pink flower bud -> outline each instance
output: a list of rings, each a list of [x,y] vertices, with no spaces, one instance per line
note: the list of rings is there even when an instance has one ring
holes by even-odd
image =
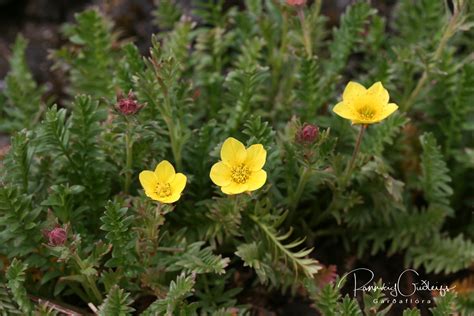
[[[123,94],[119,94],[117,97],[116,109],[121,113],[126,116],[135,114],[136,113],[142,108],[142,104],[141,106],[136,99],[136,98],[132,91],[130,91],[127,97],[124,97]]]
[[[319,135],[319,128],[316,126],[311,124],[305,123],[301,129],[297,132],[296,137],[296,141],[303,144],[309,144],[314,143],[317,139]]]
[[[333,283],[336,279],[338,275],[337,272],[337,267],[334,265],[324,266],[323,264],[323,269],[321,269],[316,276],[316,280],[321,288],[329,284]]]
[[[46,231],[46,236],[50,245],[53,246],[60,246],[64,245],[67,239],[67,230],[61,227],[56,227],[50,231]]]
[[[306,4],[306,0],[286,0],[286,3],[291,6],[302,6]]]

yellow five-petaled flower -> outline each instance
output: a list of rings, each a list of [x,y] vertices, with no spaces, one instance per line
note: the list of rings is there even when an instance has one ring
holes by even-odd
[[[353,124],[371,124],[379,122],[387,117],[397,110],[398,106],[394,103],[389,103],[389,94],[380,81],[374,84],[368,89],[358,83],[350,81],[347,85],[343,93],[343,100],[335,106],[333,110],[335,113],[344,118],[351,120]]]
[[[187,178],[183,173],[176,173],[174,168],[170,162],[164,160],[157,165],[154,172],[148,170],[142,171],[139,175],[140,182],[145,191],[145,194],[152,199],[164,203],[174,203],[180,198],[181,194],[185,187]]]
[[[257,190],[265,184],[267,176],[266,172],[262,169],[266,160],[266,151],[261,144],[251,145],[247,150],[241,142],[231,137],[226,139],[221,148],[221,160],[212,166],[210,173],[210,178],[216,185],[220,186],[223,193],[231,195]]]

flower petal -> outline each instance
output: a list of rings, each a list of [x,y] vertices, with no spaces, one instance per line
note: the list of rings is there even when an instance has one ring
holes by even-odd
[[[159,198],[159,201],[162,203],[170,204],[175,202],[179,200],[181,196],[181,192],[177,193],[173,193],[171,196]]]
[[[234,138],[230,137],[225,140],[222,146],[221,151],[221,158],[223,162],[230,166],[230,165],[243,163],[245,161],[247,153],[245,147],[241,142]]]
[[[155,188],[158,181],[156,176],[154,172],[147,170],[145,170],[139,173],[139,180],[141,185],[144,189],[146,191],[153,191]]]
[[[159,182],[164,184],[172,182],[175,176],[175,170],[172,164],[166,160],[164,160],[158,164],[155,169],[155,173],[157,178]]]
[[[246,191],[247,191],[248,186],[245,182],[245,184],[241,184],[234,182],[230,182],[229,185],[221,187],[222,192],[229,195],[233,195],[242,193]]]
[[[216,185],[221,186],[227,186],[231,181],[231,176],[230,169],[225,163],[221,162],[216,162],[212,167],[210,173],[210,177],[211,179]]]
[[[265,163],[267,153],[262,144],[256,144],[255,145],[251,145],[247,150],[247,154],[246,163],[247,166],[250,170],[255,171],[262,169]]]
[[[145,195],[150,198],[154,200],[159,201],[161,198],[152,190],[146,190],[145,188]]]
[[[386,105],[385,105],[377,116],[376,119],[377,122],[382,120],[386,118],[398,109],[398,105],[397,105],[394,103],[390,103]]]
[[[364,86],[356,82],[352,81],[350,81],[347,85],[343,93],[343,100],[345,101],[349,101],[353,102],[354,100],[366,94],[367,90]]]
[[[263,170],[259,170],[257,171],[252,173],[247,183],[248,185],[247,191],[252,191],[256,190],[260,188],[265,184],[267,177],[267,173]]]
[[[180,173],[177,173],[174,178],[172,182],[170,183],[171,191],[173,195],[176,193],[181,194],[185,187],[186,186],[187,178],[184,174]]]
[[[333,111],[333,112],[342,117],[346,119],[352,120],[356,118],[357,117],[356,114],[355,114],[352,106],[351,103],[347,103],[343,101],[344,102],[340,102],[334,106]]]
[[[372,102],[380,106],[382,105],[386,105],[388,103],[389,99],[389,95],[388,91],[384,88],[381,82],[380,81],[375,83],[367,90],[367,97],[370,98]]]

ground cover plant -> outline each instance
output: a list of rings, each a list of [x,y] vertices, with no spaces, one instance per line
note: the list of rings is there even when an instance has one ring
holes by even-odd
[[[45,95],[45,87],[36,83],[24,59],[28,41],[20,34],[12,47],[10,69],[0,94],[0,130],[11,135],[11,146],[2,155],[0,177],[0,248],[1,262],[0,311],[6,315],[264,315],[274,313],[281,315],[474,315],[474,293],[473,150],[474,49],[472,5],[466,1],[399,0],[389,18],[383,17],[370,2],[356,1],[345,9],[338,25],[331,28],[321,10],[322,2],[249,0],[236,7],[222,1],[194,3],[190,9],[170,0],[159,1],[153,14],[160,31],[152,36],[150,51],[145,55],[97,8],[86,9],[61,29],[67,44],[51,53],[55,69],[63,75],[67,96]],[[376,278],[372,289],[352,295],[351,279],[344,274],[359,267],[374,268],[384,266],[387,278],[398,277],[393,261],[402,269],[410,268],[438,285],[415,292],[406,302],[393,301],[391,292],[382,290],[383,281]],[[399,285],[405,289],[416,282],[412,279]]]

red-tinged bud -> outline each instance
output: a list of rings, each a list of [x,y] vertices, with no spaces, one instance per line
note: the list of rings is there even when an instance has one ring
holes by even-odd
[[[316,126],[311,124],[305,123],[296,134],[296,141],[302,144],[310,144],[314,143],[317,139],[319,135],[319,128]]]
[[[126,98],[120,93],[117,97],[116,109],[122,114],[127,116],[130,115],[136,114],[142,107],[142,105],[138,103],[135,96],[131,90]]]
[[[54,246],[61,246],[65,244],[67,239],[67,230],[61,227],[56,227],[49,231],[45,231],[45,236],[48,240],[49,245]]]
[[[306,4],[306,0],[286,0],[286,3],[291,6],[297,7],[298,6],[304,6]]]
[[[192,96],[193,101],[196,101],[201,95],[201,90],[199,89],[195,89]]]
[[[337,272],[337,267],[334,265],[331,265],[327,266],[323,266],[323,269],[320,270],[316,276],[316,280],[321,288],[329,284],[333,283],[336,279],[338,275]]]

